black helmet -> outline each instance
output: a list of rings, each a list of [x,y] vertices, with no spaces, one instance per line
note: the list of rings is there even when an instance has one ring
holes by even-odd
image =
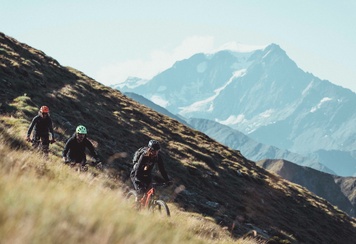
[[[154,140],[150,140],[148,144],[148,147],[153,149],[154,150],[159,150],[160,149],[160,145],[158,141]]]

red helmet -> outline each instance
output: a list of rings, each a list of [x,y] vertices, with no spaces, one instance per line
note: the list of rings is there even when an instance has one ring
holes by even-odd
[[[40,112],[43,113],[49,113],[49,108],[47,106],[43,106],[40,108]]]

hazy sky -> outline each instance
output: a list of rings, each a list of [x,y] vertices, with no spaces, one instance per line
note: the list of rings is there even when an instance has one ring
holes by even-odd
[[[150,78],[173,65],[175,61],[187,58],[198,52],[211,52],[225,46],[241,45],[264,46],[274,43],[278,44],[297,65],[305,71],[312,73],[319,78],[328,80],[356,92],[356,0],[350,0],[140,0],[25,0],[0,0],[0,31],[45,53],[59,61],[63,66],[70,66],[82,71],[98,81],[107,85],[122,82],[129,76],[137,76],[141,78]]]

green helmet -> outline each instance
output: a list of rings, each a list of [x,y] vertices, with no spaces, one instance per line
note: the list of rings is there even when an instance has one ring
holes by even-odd
[[[82,126],[84,125],[79,125],[78,127],[77,125],[76,132],[76,133],[81,134],[87,134],[87,130],[86,127]]]

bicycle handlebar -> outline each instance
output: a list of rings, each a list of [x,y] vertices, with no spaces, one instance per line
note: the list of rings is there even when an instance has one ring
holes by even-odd
[[[165,182],[161,183],[155,182],[150,184],[154,187],[166,186],[170,186],[172,183],[171,182],[169,183]]]

